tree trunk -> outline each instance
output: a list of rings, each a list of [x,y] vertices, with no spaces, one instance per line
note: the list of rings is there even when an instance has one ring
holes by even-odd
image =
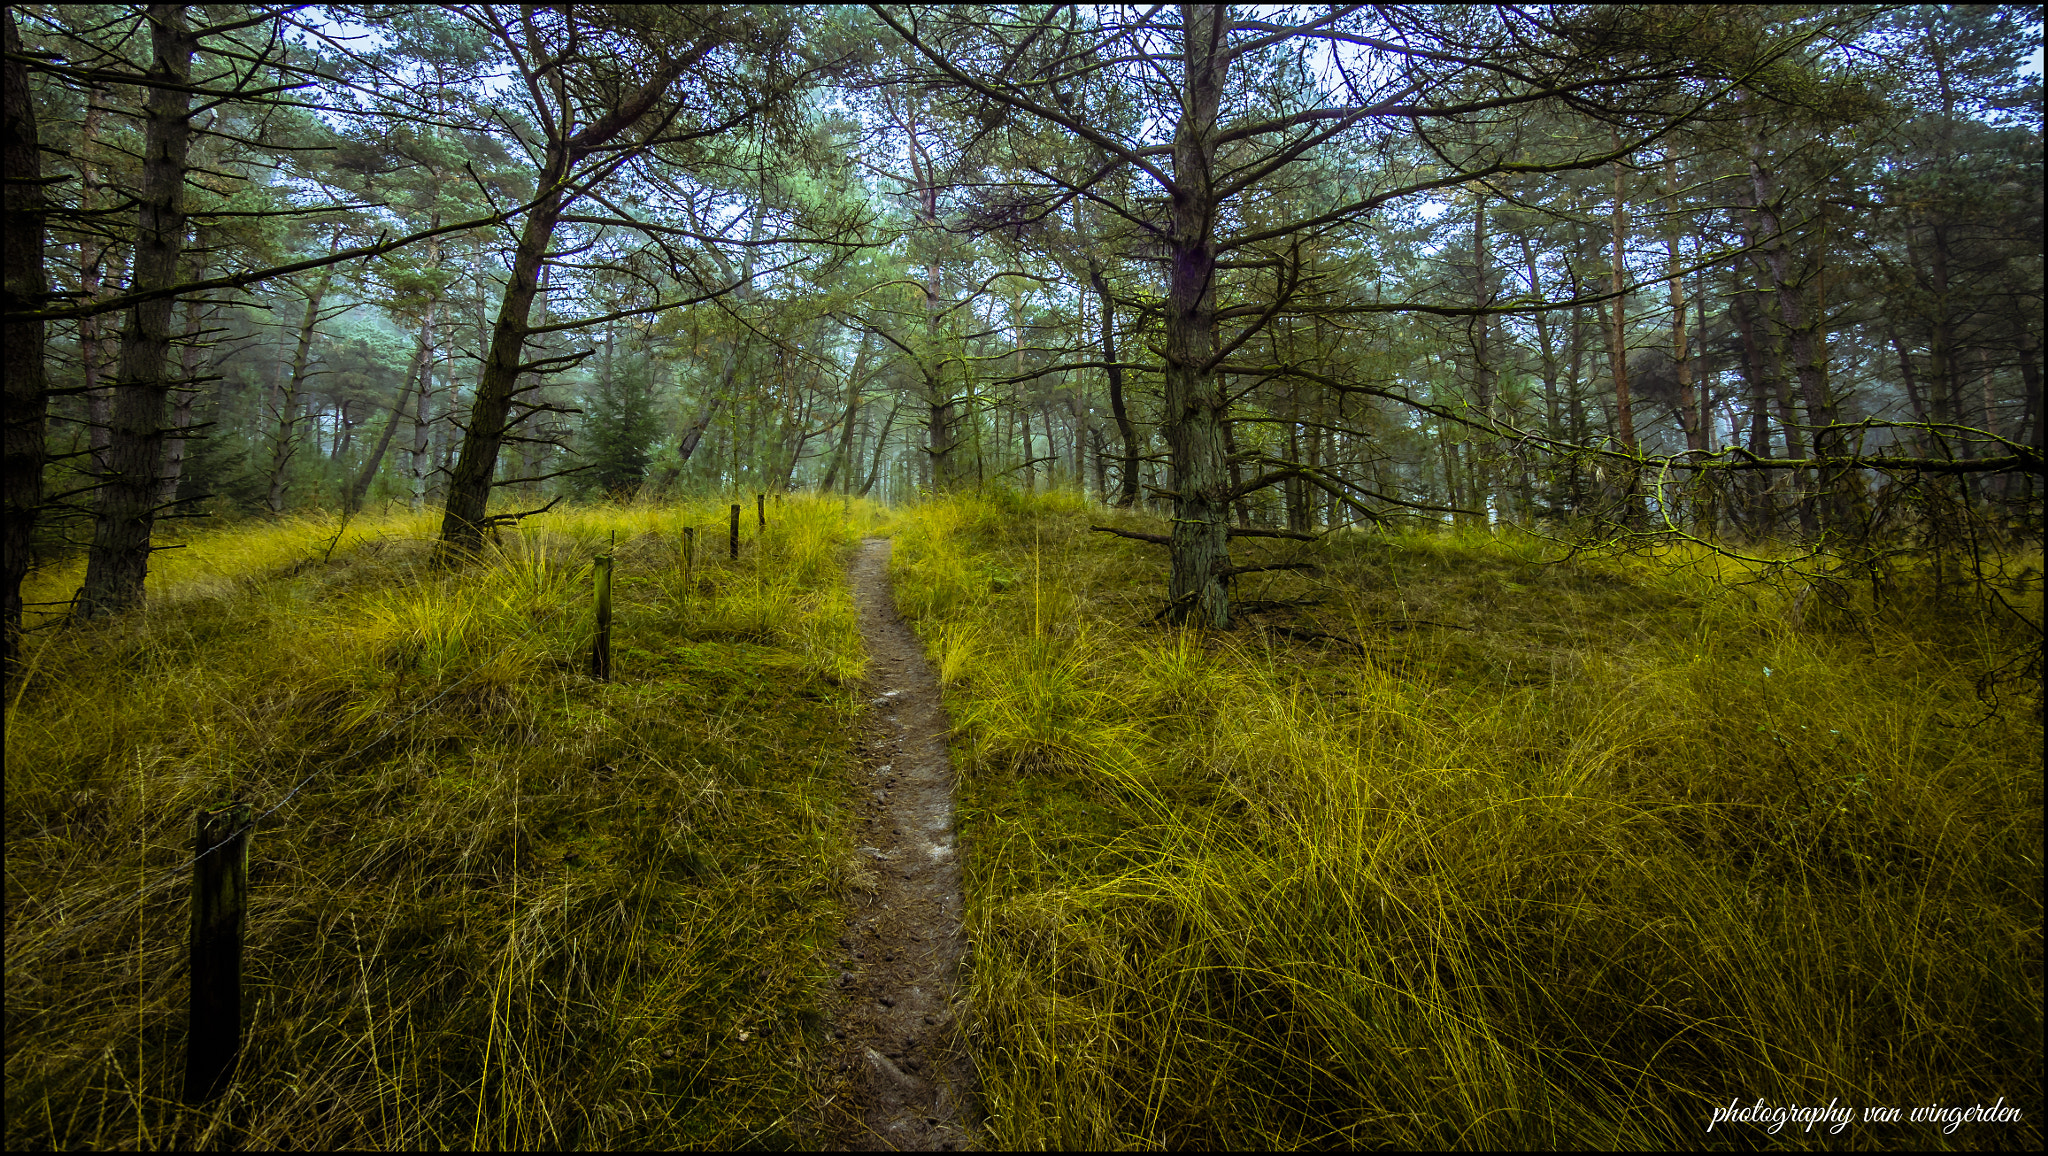
[[[1763,253],[1779,308],[1779,319],[1809,425],[1813,427],[1813,452],[1820,457],[1840,456],[1846,448],[1832,427],[1836,424],[1834,406],[1827,389],[1824,357],[1818,329],[1824,324],[1824,309],[1810,307],[1806,286],[1792,277],[1790,250],[1786,245],[1769,178],[1757,150],[1752,150],[1751,171],[1761,228],[1772,238]],[[1848,471],[1838,467],[1819,471],[1819,504],[1809,498],[1801,502],[1802,531],[1810,537],[1818,533],[1818,505],[1826,506],[1833,529],[1843,532],[1852,520]],[[1788,414],[1788,430],[1793,423]]]
[[[1490,316],[1481,314],[1473,319],[1472,348],[1474,359],[1474,378],[1479,411],[1489,422],[1494,418],[1497,399],[1497,374],[1492,346],[1492,325]],[[1483,194],[1475,194],[1474,230],[1475,304],[1482,307],[1489,305],[1493,297],[1490,254],[1488,247],[1486,208]],[[1484,516],[1491,508],[1496,486],[1492,464],[1488,459],[1493,447],[1481,445],[1476,435],[1467,445],[1472,475],[1479,491],[1479,508]],[[1334,496],[1330,496],[1332,523],[1337,517]],[[1482,516],[1482,525],[1490,521],[1490,517]]]
[[[432,386],[435,345],[434,329],[438,300],[437,296],[428,301],[421,323],[418,346],[426,355],[422,363],[418,389],[413,394],[414,403],[412,439],[407,464],[409,487],[409,509],[416,513],[423,509],[427,500],[428,480],[432,471],[431,443],[433,390]]]
[[[709,52],[720,36],[709,36],[666,64],[640,88],[624,95],[616,106],[573,137],[564,138],[551,129],[536,187],[542,195],[529,212],[515,250],[513,265],[479,380],[460,454],[450,474],[438,555],[444,563],[472,554],[480,547],[500,449],[512,425],[507,420],[513,402],[541,268],[558,219],[565,206],[565,183],[577,161],[603,146],[645,116],[676,79]]]
[[[42,500],[47,400],[45,365],[46,323],[40,320],[9,320],[0,331],[0,367],[4,367],[4,466],[0,466],[0,486],[5,502],[4,545],[0,545],[0,600],[4,600],[4,620],[0,620],[0,685],[11,684],[18,657],[23,608],[21,585],[32,565],[33,530]],[[0,198],[0,311],[13,312],[43,309],[49,290],[43,259],[45,198],[41,178],[38,126],[11,6],[0,17],[7,59],[0,61],[0,176],[5,182]]]
[[[161,508],[171,506],[176,500],[188,447],[190,426],[199,392],[196,380],[199,375],[202,323],[202,304],[196,300],[187,300],[186,305],[187,317],[180,356],[179,386],[171,403],[171,427],[164,452],[164,465],[157,505]],[[191,272],[193,281],[203,278],[203,267],[195,267]]]
[[[109,475],[98,504],[79,611],[88,617],[141,606],[161,477],[165,401],[169,386],[165,371],[174,299],[168,295],[132,305],[123,326],[115,400],[110,417]],[[190,138],[190,65],[197,38],[188,30],[183,5],[156,5],[147,10],[153,53],[150,77],[181,87],[152,87],[146,103],[142,184],[131,288],[145,292],[175,285],[185,234],[184,184]]]
[[[1671,325],[1672,352],[1678,385],[1679,411],[1688,451],[1705,450],[1705,436],[1694,386],[1693,366],[1686,328],[1686,304],[1678,230],[1675,225],[1666,229],[1667,269],[1669,297],[1672,312]],[[1665,165],[1666,192],[1675,200],[1677,192],[1676,160],[1667,155]]]
[[[1035,455],[1035,445],[1030,408],[1021,404],[1017,407],[1021,426],[1023,441],[1023,463],[1024,485],[1026,494],[1035,493],[1036,487],[1035,483],[1037,467],[1037,459]]]
[[[1049,492],[1058,488],[1060,484],[1059,465],[1059,436],[1056,430],[1049,398],[1041,397],[1039,409],[1047,441],[1046,488]]]
[[[1928,421],[1928,411],[1919,386],[1908,350],[1892,325],[1887,321],[1886,334],[1898,357],[1903,385],[1908,397],[1915,421],[1923,424]],[[1913,454],[1919,456],[1925,452],[1925,438],[1916,432],[1912,440]]]
[[[848,380],[846,402],[838,445],[820,487],[820,492],[830,492],[842,469],[846,470],[848,489],[856,471],[850,465],[854,433],[866,363],[873,335],[871,331],[863,333]]]
[[[1085,502],[1087,496],[1086,459],[1086,436],[1090,416],[1089,411],[1078,386],[1068,392],[1065,410],[1071,434],[1071,460],[1076,490]],[[1066,374],[1062,374],[1061,387],[1067,384]]]
[[[901,405],[900,396],[892,406],[874,446],[872,464],[865,480],[856,496],[865,497],[871,490],[878,478],[883,455],[894,420]]]
[[[2018,362],[2020,367],[2032,447],[2039,451],[2044,449],[2044,432],[2048,432],[2048,422],[2044,422],[2042,390],[2038,356],[2038,343],[2027,323],[2027,317],[2019,319],[2019,337],[2017,345]]]
[[[1583,360],[1587,344],[1583,308],[1575,307],[1572,312],[1568,356],[1568,375],[1566,379],[1566,398],[1571,441],[1577,445],[1585,445],[1588,434],[1582,389]],[[1575,515],[1584,505],[1583,467],[1579,456],[1574,454],[1569,461],[1568,488],[1570,509]]]
[[[381,467],[406,409],[406,404],[414,395],[416,382],[423,390],[431,362],[431,321],[423,321],[416,349],[401,384],[401,388],[377,443],[352,481],[347,483],[343,503],[345,511],[356,510]],[[427,314],[430,318],[433,306],[430,301]]]
[[[1089,266],[1090,281],[1098,297],[1101,357],[1105,363],[1111,411],[1118,428],[1123,451],[1119,461],[1118,493],[1114,503],[1117,508],[1129,508],[1136,502],[1139,492],[1137,432],[1128,414],[1124,393],[1124,375],[1116,353],[1113,302],[1099,262],[1091,258]]]
[[[356,423],[352,416],[354,400],[343,398],[335,411],[335,433],[330,442],[326,456],[330,467],[340,468],[345,466],[347,453],[353,445],[353,436]]]
[[[1640,444],[1636,434],[1627,364],[1626,301],[1624,294],[1627,283],[1625,256],[1627,220],[1621,163],[1614,164],[1614,197],[1612,215],[1612,325],[1609,338],[1617,432],[1624,450],[1633,457],[1640,454]],[[1623,469],[1623,522],[1629,525],[1640,525],[1643,512],[1639,496],[1640,482],[1633,462]],[[1617,133],[1615,142],[1618,148],[1620,141]]]
[[[1778,421],[1787,456],[1794,459],[1804,459],[1807,455],[1805,432],[1801,429],[1792,397],[1790,380],[1784,370],[1783,353],[1785,342],[1781,325],[1760,311],[1760,327],[1769,337],[1764,349],[1764,355],[1774,396]],[[1819,529],[1804,469],[1781,475],[1797,515],[1802,537],[1810,540],[1818,536]]]
[[[1716,364],[1709,351],[1710,334],[1707,319],[1708,285],[1706,268],[1702,267],[1699,273],[1698,291],[1695,295],[1696,343],[1699,349],[1698,390],[1697,404],[1704,449],[1710,452],[1715,451],[1717,438],[1713,418],[1713,400],[1719,381]],[[1695,234],[1695,253],[1705,251],[1705,239]]]
[[[1096,490],[1098,500],[1108,503],[1109,497],[1107,470],[1108,456],[1106,440],[1099,419],[1089,424],[1089,434],[1093,444],[1094,455]]]
[[[1282,484],[1285,526],[1289,531],[1304,532],[1310,528],[1306,483],[1298,476],[1289,476]],[[1288,441],[1288,461],[1298,463],[1304,462],[1299,422],[1291,420],[1286,425]],[[1290,406],[1295,400],[1290,396]]]
[[[1217,273],[1213,237],[1219,203],[1214,181],[1217,119],[1229,58],[1227,5],[1183,6],[1183,108],[1172,143],[1174,189],[1171,196],[1170,237],[1171,258],[1164,312],[1165,431],[1172,462],[1173,520],[1168,618],[1214,629],[1229,627],[1227,509],[1229,491],[1223,429],[1226,404],[1222,375],[1214,368]]]
[[[107,453],[110,435],[112,387],[101,382],[117,354],[103,314],[78,319],[79,356],[88,417],[89,475],[102,481],[108,473]],[[79,210],[89,213],[101,209],[99,190],[105,186],[93,158],[98,150],[99,128],[106,110],[100,99],[103,90],[96,85],[88,90],[86,111],[77,148],[81,182]],[[101,298],[104,286],[119,282],[119,245],[88,230],[79,236],[80,288],[84,302]]]
[[[680,434],[677,449],[677,471],[685,467],[699,445],[704,434],[724,404],[737,377],[746,346],[742,335],[735,333],[726,342],[719,375],[699,414]],[[734,295],[737,303],[743,305],[752,298],[752,276],[756,246],[762,223],[763,209],[758,206],[749,226],[748,243],[742,256],[741,274]]]
[[[298,448],[297,424],[300,417],[305,380],[310,361],[310,350],[321,305],[332,282],[334,266],[330,265],[323,268],[306,298],[306,306],[298,332],[290,377],[273,400],[273,421],[267,504],[272,515],[282,513],[288,484],[288,467]],[[342,230],[337,229],[330,247],[338,247]]]
[[[443,561],[476,551],[481,545],[500,450],[511,425],[507,422],[519,376],[532,306],[539,291],[541,267],[563,204],[563,184],[573,163],[567,143],[551,141],[537,184],[545,193],[529,213],[516,246],[511,276],[506,286],[457,460],[450,477],[440,542]]]
[[[1554,441],[1564,440],[1561,425],[1560,400],[1558,391],[1559,365],[1548,313],[1539,313],[1534,316],[1540,362],[1540,373],[1544,391],[1545,435]],[[1544,298],[1539,266],[1527,235],[1523,234],[1519,239],[1527,272],[1531,296],[1539,300]],[[1550,514],[1555,515],[1559,502],[1555,473],[1551,472],[1544,486],[1544,500]]]
[[[518,416],[509,416],[506,433],[532,419],[538,418],[516,445],[519,459],[519,492],[529,498],[538,494],[546,448],[539,439],[551,436],[545,424],[548,419],[544,412],[530,407],[548,404],[545,374],[529,374],[526,382],[514,387],[513,395],[522,411]],[[548,323],[552,266],[543,262],[533,303],[534,313],[532,324],[537,328]],[[543,360],[553,352],[546,339],[529,341],[535,360]],[[527,346],[522,346],[521,357],[525,355]],[[529,401],[521,395],[531,395]]]

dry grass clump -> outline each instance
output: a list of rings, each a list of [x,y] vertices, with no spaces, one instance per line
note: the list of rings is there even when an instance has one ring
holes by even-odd
[[[1838,1147],[2038,1147],[2041,1103],[2041,725],[2030,700],[1979,694],[1980,675],[2020,652],[1991,607],[1917,604],[1895,587],[1883,608],[1845,602],[1831,620],[1798,605],[1799,581],[1748,584],[1738,565],[1699,555],[1572,559],[1534,539],[1477,534],[1347,535],[1301,551],[1322,573],[1246,584],[1237,597],[1312,604],[1256,615],[1223,637],[1143,625],[1162,598],[1164,551],[1085,532],[1091,514],[1069,496],[1036,503],[964,499],[917,510],[895,550],[899,597],[952,677],[949,699],[967,772],[962,794],[976,1039],[995,1144],[1004,1147],[1681,1147],[1815,1142]],[[1708,1125],[1714,1107],[1764,1098],[1772,1106],[1854,1105],[1859,1121],[1837,1135]],[[2015,1125],[1864,1125],[1863,1106],[1989,1105],[2001,1097],[2024,1113]],[[2038,619],[2040,585],[2007,595]]]
[[[410,516],[296,520],[202,531],[159,560],[148,609],[120,619],[30,634],[31,668],[6,716],[6,1130],[8,1147],[656,1147],[802,1143],[817,1038],[822,936],[835,917],[838,867],[851,853],[841,809],[861,648],[839,559],[878,511],[794,498],[772,508],[765,536],[746,519],[741,560],[726,561],[722,505],[600,505],[550,513],[503,532],[474,566],[442,573],[427,566],[430,520]],[[237,797],[270,810],[253,838],[244,994],[247,1040],[233,1088],[206,1110],[178,1106],[185,1026],[186,873],[194,810]],[[590,680],[591,562],[617,536],[613,681]],[[40,575],[43,599],[76,587],[76,569]],[[682,575],[681,529],[700,526],[695,572]]]

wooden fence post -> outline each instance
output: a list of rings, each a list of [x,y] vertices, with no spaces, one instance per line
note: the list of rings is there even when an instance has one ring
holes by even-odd
[[[757,510],[758,526],[760,530],[765,531],[765,494],[757,493],[756,497],[757,505]]]
[[[198,812],[194,847],[192,917],[189,951],[190,990],[187,1054],[183,1099],[186,1104],[198,1104],[216,1097],[226,1088],[237,1060],[242,1039],[241,1010],[241,971],[247,891],[247,871],[251,806],[237,802],[219,810]]]
[[[613,553],[609,550],[595,559],[594,580],[596,623],[596,632],[591,659],[591,677],[608,682],[610,670],[610,642],[612,611],[612,589]],[[615,531],[612,544],[615,550]]]
[[[732,560],[737,560],[739,551],[739,528],[741,508],[740,504],[732,504],[730,508],[729,541],[729,555]]]

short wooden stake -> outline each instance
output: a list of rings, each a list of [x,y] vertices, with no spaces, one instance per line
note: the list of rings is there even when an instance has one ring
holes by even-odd
[[[610,643],[612,612],[612,587],[613,553],[609,550],[595,559],[594,572],[596,635],[592,648],[591,669],[592,678],[608,682],[610,671]],[[613,537],[615,548],[615,531]]]
[[[228,1086],[242,1043],[241,1007],[241,971],[247,891],[250,804],[238,803],[212,811],[197,814],[189,955],[190,987],[187,1057],[183,1097],[186,1104],[198,1104],[215,1098]]]
[[[757,516],[759,529],[765,531],[765,494],[757,493],[756,497],[757,503]]]
[[[741,509],[740,504],[732,504],[730,510],[729,539],[729,555],[732,560],[737,560],[739,551],[739,529]]]

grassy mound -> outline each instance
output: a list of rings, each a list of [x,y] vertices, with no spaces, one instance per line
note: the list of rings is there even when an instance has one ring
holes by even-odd
[[[1264,552],[1318,562],[1322,574],[1241,581],[1238,598],[1290,604],[1209,638],[1143,624],[1161,602],[1164,551],[1086,531],[1091,513],[1070,498],[934,503],[915,512],[894,551],[899,603],[927,640],[959,730],[975,1038],[996,1145],[1007,1147],[1691,1148],[1704,1144],[2035,1148],[2041,1139],[2041,729],[2032,703],[1980,696],[1980,674],[2010,660],[2019,641],[1994,607],[1889,603],[1883,612],[1817,612],[1800,585],[1767,586],[1738,564],[1699,555],[1570,560],[1540,540],[1482,535],[1347,536]],[[1854,1106],[1858,1121],[1838,1134],[1709,1124],[1716,1106]],[[1861,1108],[1990,1105],[2000,1097],[2025,1113],[2016,1125],[1863,1124]],[[2008,596],[2039,609],[2039,583]]]
[[[505,531],[477,565],[444,574],[426,566],[432,522],[424,517],[292,520],[201,532],[157,559],[148,609],[113,621],[28,635],[29,671],[6,715],[6,1135],[8,1147],[648,1147],[802,1143],[827,939],[850,846],[841,802],[852,753],[850,686],[864,661],[841,559],[875,508],[795,499],[773,507],[765,536],[746,517],[741,559],[726,560],[724,506],[600,506],[544,515]],[[187,874],[194,811],[238,797],[268,811],[253,838],[244,997],[247,1043],[232,1090],[203,1111],[178,1107],[185,1039]],[[590,679],[591,562],[617,536],[613,681]],[[30,600],[60,599],[78,584],[76,571],[43,574]],[[683,575],[681,531],[699,527],[695,572]]]

